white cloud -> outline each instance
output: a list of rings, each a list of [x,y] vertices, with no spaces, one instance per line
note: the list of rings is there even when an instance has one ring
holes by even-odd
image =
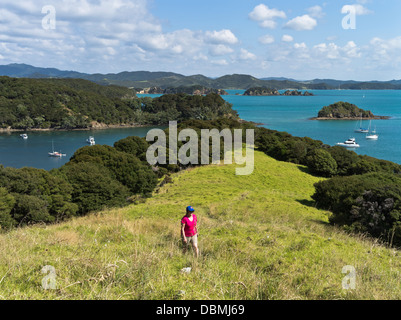
[[[252,12],[248,15],[251,20],[259,22],[259,25],[264,28],[268,28],[273,29],[275,28],[277,24],[275,20],[275,19],[279,18],[284,19],[286,18],[286,15],[284,11],[281,11],[275,8],[271,9],[267,6],[263,4],[260,4],[254,8]]]
[[[285,42],[291,42],[295,39],[291,36],[289,35],[283,35],[282,37],[282,41]]]
[[[233,52],[234,50],[231,48],[225,45],[221,44],[217,45],[214,45],[210,47],[209,51],[212,56],[219,56],[228,54]]]
[[[355,43],[354,41],[349,41],[342,49],[346,56],[350,58],[360,58],[362,54],[361,55],[360,49]]]
[[[322,7],[318,5],[311,7],[307,10],[310,16],[314,18],[321,18],[326,14],[323,11]]]
[[[250,52],[245,49],[241,48],[240,51],[239,59],[240,58],[242,60],[255,60],[257,58],[256,55]]]
[[[371,14],[374,12],[364,7],[363,5],[359,4],[354,4],[352,5],[344,5],[342,8],[341,13],[344,14],[352,12],[356,14],[357,15],[366,15]]]
[[[263,44],[269,44],[274,43],[275,40],[274,37],[268,34],[267,34],[263,36],[262,35],[259,39],[259,42]]]
[[[219,59],[221,60],[212,60],[211,63],[215,65],[224,66],[228,65],[228,64],[227,60],[223,59]]]
[[[298,31],[309,30],[313,30],[317,25],[317,21],[313,18],[308,15],[302,15],[304,16],[299,16],[291,20],[285,24],[285,28],[286,28]]]
[[[216,44],[236,44],[238,41],[237,37],[229,30],[227,29],[223,29],[225,30],[217,31],[207,31],[205,35],[208,42]]]
[[[303,42],[301,43],[295,43],[294,46],[295,49],[306,49],[307,47],[307,45]]]

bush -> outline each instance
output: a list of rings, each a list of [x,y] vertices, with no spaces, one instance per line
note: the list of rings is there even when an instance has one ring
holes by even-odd
[[[334,159],[329,152],[323,149],[316,149],[311,151],[307,158],[307,164],[311,171],[316,174],[321,176],[328,177],[333,176],[337,174],[337,163]]]
[[[146,194],[151,193],[157,184],[157,179],[156,175],[148,164],[144,164],[136,157],[127,153],[119,151],[112,147],[103,145],[96,145],[81,148],[75,152],[68,165],[74,163],[78,163],[87,162],[100,164],[109,169],[114,178],[129,189],[132,194],[138,194],[136,193]]]
[[[124,186],[113,177],[111,172],[105,167],[100,164],[94,163],[83,162],[79,163],[71,163],[62,167],[60,170],[59,174],[64,175],[73,186],[72,201],[77,204],[81,215],[93,211],[100,210],[106,207],[118,207],[127,204],[126,200],[130,194],[128,188]]]
[[[118,141],[114,144],[114,148],[119,151],[123,152],[128,153],[138,158],[142,161],[146,161],[146,153],[149,146],[149,143],[143,138],[142,138],[135,136],[131,136],[126,138],[125,138]]]
[[[400,217],[401,207],[401,190],[399,187],[401,183],[401,177],[392,174],[384,173],[369,173],[369,174],[349,176],[347,177],[336,177],[315,184],[316,191],[312,197],[316,202],[318,208],[332,211],[329,222],[342,226],[347,226],[348,230],[368,233],[373,236],[387,239],[389,234],[393,234],[395,244],[401,245],[401,231],[400,227],[401,223]]]

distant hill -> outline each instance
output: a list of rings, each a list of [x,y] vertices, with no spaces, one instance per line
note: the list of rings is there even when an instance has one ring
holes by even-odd
[[[211,78],[200,74],[188,76],[172,72],[128,71],[117,73],[100,74],[102,73],[89,74],[73,71],[64,71],[54,68],[40,68],[25,64],[10,64],[8,65],[0,65],[0,75],[21,78],[75,78],[89,80],[96,83],[106,85],[115,85],[133,88],[142,88],[159,87],[163,89],[177,87],[196,86],[194,85],[215,89],[241,89],[246,90],[253,87],[266,87],[278,90],[288,89],[305,90],[314,90],[349,89],[353,90],[396,89],[401,89],[401,80],[381,81],[372,81],[362,82],[351,80],[317,79],[301,81],[282,77],[256,78],[250,75],[242,74],[236,74],[226,75],[216,78]]]
[[[217,94],[212,92],[205,96],[200,97],[184,94],[172,94],[153,99],[137,98],[133,89],[111,85],[105,86],[83,79],[42,79],[16,78],[0,76],[0,131],[9,130],[36,130],[100,128],[115,126],[159,125],[174,120],[180,121],[190,119],[210,120],[219,117],[237,118],[237,113],[233,110],[231,105]]]

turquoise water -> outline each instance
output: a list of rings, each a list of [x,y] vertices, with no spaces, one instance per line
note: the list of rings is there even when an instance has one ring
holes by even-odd
[[[85,140],[90,136],[94,136],[96,144],[100,144],[113,146],[113,143],[128,136],[134,135],[142,137],[146,136],[147,132],[154,127],[142,127],[138,128],[110,129],[86,131],[67,131],[45,132],[28,132],[28,139],[25,140],[20,137],[20,132],[16,133],[0,133],[0,163],[6,167],[13,167],[17,168],[26,167],[33,167],[48,170],[59,167],[68,162],[76,150],[85,146],[90,146]],[[54,150],[66,154],[65,157],[59,158],[49,157],[47,153],[52,151],[52,145],[54,145]]]
[[[351,137],[355,137],[361,148],[353,150],[360,154],[364,154],[378,158],[392,161],[401,164],[401,91],[386,91],[368,90],[364,91],[344,90],[308,90],[316,95],[308,97],[286,96],[253,97],[237,95],[235,93],[243,93],[243,90],[226,90],[230,94],[222,97],[227,101],[231,103],[242,119],[262,123],[264,127],[289,133],[296,136],[306,136],[322,141],[327,144],[334,145],[338,142],[342,142]],[[128,136],[135,135],[144,137],[150,128],[126,128],[89,131],[30,132],[28,140],[24,140],[19,137],[20,133],[0,134],[0,164],[18,168],[26,166],[40,168],[48,170],[58,167],[66,163],[76,150],[87,145],[86,140],[90,135],[94,136],[97,144],[113,145],[117,141]],[[313,121],[308,119],[317,116],[318,111],[325,106],[339,101],[344,101],[356,104],[360,108],[372,111],[375,115],[390,116],[391,120],[373,120],[371,125],[376,127],[380,139],[376,141],[366,140],[364,134],[353,133],[358,121]],[[54,158],[48,157],[48,152],[52,150],[52,140],[55,150],[68,154],[62,158]],[[368,126],[369,122],[365,121],[363,126]],[[154,97],[159,95],[148,95]]]
[[[242,119],[262,123],[264,127],[281,131],[285,131],[293,135],[302,137],[306,136],[322,141],[327,144],[332,145],[344,141],[350,137],[355,137],[357,142],[362,147],[353,150],[359,154],[364,154],[378,158],[392,161],[401,164],[401,91],[353,90],[310,90],[315,96],[298,97],[286,96],[257,97],[239,96],[234,94],[241,91],[232,91],[228,90],[230,96],[223,96],[225,100],[233,104],[235,111],[236,109]],[[372,120],[372,127],[376,127],[379,137],[378,141],[370,141],[366,139],[364,134],[353,132],[359,122],[347,120],[317,121],[308,119],[316,116],[322,107],[340,101],[344,101],[352,103],[363,109],[372,111],[374,115],[391,116],[390,120]],[[363,121],[364,128],[369,126],[369,121]]]

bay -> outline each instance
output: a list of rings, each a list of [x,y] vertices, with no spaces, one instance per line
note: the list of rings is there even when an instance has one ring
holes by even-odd
[[[273,96],[263,97],[234,95],[244,91],[228,90],[229,95],[222,98],[233,104],[234,108],[242,119],[262,123],[264,127],[275,130],[288,132],[293,135],[302,137],[306,136],[323,142],[329,145],[334,145],[339,142],[343,142],[353,136],[361,147],[353,150],[357,153],[395,162],[401,164],[401,90],[307,90],[315,96]],[[309,119],[316,116],[322,107],[332,104],[339,101],[352,103],[365,110],[370,110],[376,115],[392,117],[388,120],[372,120],[372,127],[376,127],[379,137],[377,141],[367,140],[364,134],[354,132],[359,121],[347,120],[330,120],[318,121]],[[363,121],[363,127],[369,127],[369,121]]]
[[[22,168],[23,167],[31,167],[48,170],[60,167],[70,160],[76,150],[85,146],[89,146],[86,140],[89,136],[93,136],[97,144],[113,146],[115,142],[129,136],[134,136],[145,137],[148,131],[154,128],[160,128],[153,126],[151,127],[119,128],[95,130],[59,131],[40,131],[27,132],[29,138],[25,140],[20,137],[21,132],[3,133],[0,134],[0,164],[6,167]],[[54,145],[54,150],[66,154],[66,156],[59,158],[48,156],[48,152],[52,152],[52,145]]]
[[[245,90],[225,90],[230,94],[221,97],[231,103],[242,119],[262,123],[264,127],[275,130],[288,132],[293,135],[302,137],[307,136],[321,141],[329,145],[344,141],[351,137],[355,137],[357,142],[361,147],[353,150],[359,154],[364,154],[381,159],[392,161],[401,164],[401,91],[397,90],[307,90],[315,96],[271,96],[265,97],[236,95],[242,94]],[[88,145],[85,140],[90,136],[94,136],[97,144],[103,144],[112,146],[115,142],[128,136],[136,135],[142,137],[146,136],[147,132],[154,127],[110,129],[86,131],[64,131],[28,132],[29,136],[27,140],[20,139],[19,133],[0,133],[0,164],[17,168],[28,166],[48,170],[59,167],[68,161],[78,148]],[[372,120],[372,126],[376,127],[379,137],[378,141],[370,141],[366,139],[364,134],[354,133],[357,121],[346,120],[318,121],[309,119],[316,116],[321,108],[339,101],[350,102],[365,110],[371,110],[375,115],[390,116],[390,120]],[[52,140],[55,150],[67,154],[62,158],[53,158],[48,156],[48,152],[52,151]],[[368,126],[370,121],[364,121],[364,126]],[[161,95],[138,95],[156,97]]]

